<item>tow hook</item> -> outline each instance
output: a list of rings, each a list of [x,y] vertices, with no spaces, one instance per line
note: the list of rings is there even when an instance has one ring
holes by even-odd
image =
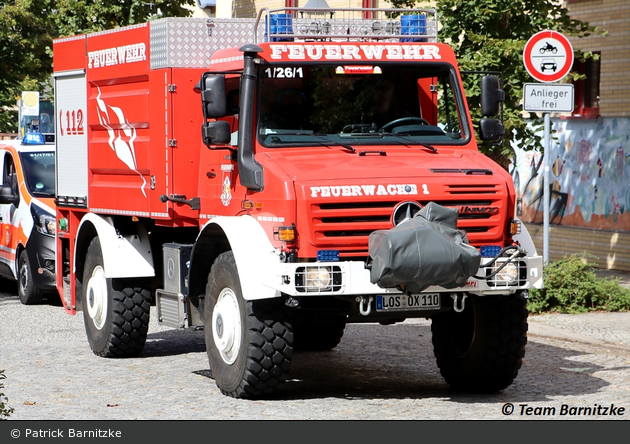
[[[286,300],[285,303],[286,306],[292,308],[297,308],[299,305],[299,300],[293,298],[289,296]]]
[[[373,297],[371,296],[367,297],[361,296],[363,297],[358,297],[356,298],[356,302],[358,302],[359,306],[359,310],[360,314],[364,316],[368,316],[371,312],[371,305],[373,301]]]
[[[44,274],[54,279],[55,278],[55,274],[49,270],[45,268],[38,268],[37,270],[38,274]]]
[[[464,294],[461,301],[461,305],[458,309],[458,302],[457,304],[458,295],[459,294],[455,293],[450,295],[453,300],[453,308],[455,312],[460,313],[464,311],[465,307],[465,300],[468,296]]]

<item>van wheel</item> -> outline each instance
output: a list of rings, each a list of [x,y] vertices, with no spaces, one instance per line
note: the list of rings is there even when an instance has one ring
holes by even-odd
[[[232,251],[228,251],[219,255],[212,266],[207,282],[204,312],[204,327],[207,352],[212,375],[220,391],[225,395],[237,398],[247,398],[258,397],[272,393],[280,382],[287,379],[291,361],[293,338],[292,327],[282,301],[276,299],[257,301],[245,301],[242,295],[238,273]]]
[[[99,238],[95,237],[91,242],[87,252],[84,269],[82,287],[82,302],[84,322],[89,344],[95,355],[103,357],[118,358],[139,356],[144,346],[147,338],[150,310],[150,292],[144,288],[125,286],[125,281],[105,277],[102,254]]]
[[[509,296],[481,296],[470,295],[465,304],[465,310],[461,313],[451,311],[435,316],[432,321],[432,338],[437,364],[444,379],[454,389],[470,392],[490,393],[502,390],[512,384],[520,369],[525,352],[528,312],[526,306],[526,300],[519,293]]]
[[[30,305],[41,304],[43,297],[43,292],[38,288],[34,284],[32,272],[26,251],[25,249],[19,254],[18,265],[18,293],[21,303],[25,305]]]

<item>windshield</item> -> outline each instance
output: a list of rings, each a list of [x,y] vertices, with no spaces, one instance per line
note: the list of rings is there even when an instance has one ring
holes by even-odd
[[[453,66],[444,63],[402,64],[384,64],[379,65],[268,65],[260,67],[258,136],[261,143],[269,147],[339,143],[356,145],[383,144],[425,145],[466,143],[470,133],[462,108],[462,103]]]
[[[24,152],[20,153],[21,162],[23,167],[23,172],[26,178],[26,184],[31,194],[50,197],[54,197],[55,193],[55,153],[51,151],[49,152]]]

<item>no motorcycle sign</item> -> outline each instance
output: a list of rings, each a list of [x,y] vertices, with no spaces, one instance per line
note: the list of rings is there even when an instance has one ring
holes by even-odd
[[[541,82],[549,83],[558,81],[565,77],[571,70],[574,60],[573,49],[568,39],[563,35],[557,32],[549,30],[545,30],[537,33],[529,39],[525,46],[523,56],[524,64],[529,74],[535,79]]]

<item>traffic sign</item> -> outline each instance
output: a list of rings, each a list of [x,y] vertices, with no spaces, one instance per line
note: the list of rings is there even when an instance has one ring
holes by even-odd
[[[523,105],[523,109],[528,112],[572,112],[574,108],[574,97],[573,95],[574,89],[572,84],[553,84],[531,83],[524,84]]]
[[[547,30],[537,33],[529,39],[524,48],[523,57],[525,67],[530,75],[535,79],[541,82],[557,82],[566,76],[570,71],[572,67],[574,58],[573,49],[568,39],[563,35],[555,31]]]

